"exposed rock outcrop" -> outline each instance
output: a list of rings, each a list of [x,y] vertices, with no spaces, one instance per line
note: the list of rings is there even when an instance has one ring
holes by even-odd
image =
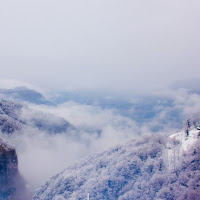
[[[15,149],[11,146],[7,144],[0,139],[0,200],[28,200],[29,198],[28,190],[26,189],[24,180],[23,179],[20,175],[18,169],[18,160],[17,155]]]

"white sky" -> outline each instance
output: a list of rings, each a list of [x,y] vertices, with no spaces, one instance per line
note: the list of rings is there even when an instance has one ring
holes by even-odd
[[[79,88],[104,88],[136,90],[150,89],[165,86],[177,80],[200,75],[200,0],[194,0],[124,0],[75,0],[71,1],[65,0],[9,0],[0,2],[0,78],[5,78],[14,79],[31,83],[40,87],[52,89]]]

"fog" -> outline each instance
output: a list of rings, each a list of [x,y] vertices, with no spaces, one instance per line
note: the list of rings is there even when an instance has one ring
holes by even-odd
[[[102,108],[96,105],[85,105],[71,101],[55,106],[51,106],[27,104],[29,106],[23,109],[20,115],[22,121],[26,119],[28,121],[27,125],[21,131],[13,133],[12,135],[1,134],[1,137],[5,139],[16,148],[19,162],[19,171],[27,182],[28,187],[33,191],[43,184],[47,179],[54,175],[73,163],[88,155],[106,150],[111,147],[128,141],[132,138],[135,138],[142,134],[156,134],[157,132],[153,131],[155,127],[159,127],[158,131],[163,134],[168,135],[181,130],[179,129],[184,128],[184,121],[198,113],[200,108],[200,95],[192,93],[186,89],[180,89],[176,90],[169,90],[165,92],[154,94],[154,96],[161,96],[165,99],[171,99],[173,103],[169,106],[164,106],[156,102],[151,110],[157,114],[149,120],[144,119],[144,123],[139,123],[130,118],[119,114],[119,110],[111,108]],[[52,124],[60,121],[61,118],[56,118],[52,116],[61,117],[65,119],[75,127],[75,129],[68,130],[65,132],[57,134],[50,133],[46,130],[40,130],[34,126],[32,119],[36,118],[40,120],[46,119],[45,120]],[[175,121],[177,115],[170,114],[175,111],[178,112],[181,123]],[[140,103],[138,99],[132,99],[132,103]],[[136,112],[132,108],[130,112]],[[126,101],[129,102],[130,98]]]
[[[126,2],[118,0],[102,1],[75,1],[33,0],[27,1],[23,0],[15,1],[14,0],[1,2],[0,10],[0,24],[1,28],[0,37],[0,55],[1,77],[20,80],[33,84],[46,89],[57,89],[76,88],[87,89],[106,88],[118,90],[142,90],[146,91],[165,87],[175,81],[195,76],[199,77],[200,71],[199,64],[200,42],[199,37],[200,33],[199,22],[199,10],[200,2],[197,0],[191,2],[186,0],[143,1],[127,0]]]
[[[124,98],[129,103],[142,103],[133,95],[141,93],[172,100],[172,104],[166,106],[157,103],[151,107],[155,115],[151,119],[138,121],[121,114],[116,108],[103,108],[97,105],[84,105],[76,102],[70,101],[54,106],[35,105],[27,103],[30,111],[24,110],[20,115],[21,119],[31,122],[20,131],[7,136],[1,132],[0,136],[15,147],[18,155],[19,165],[19,170],[26,181],[29,188],[32,192],[39,187],[49,178],[73,163],[90,154],[103,151],[117,144],[124,143],[132,138],[148,133],[155,134],[159,131],[166,135],[173,133],[184,127],[184,121],[193,116],[197,116],[200,108],[200,94],[196,93],[191,93],[190,89],[198,90],[200,69],[200,39],[199,13],[200,1],[176,0],[178,1],[166,0],[139,1],[133,0],[103,0],[99,1],[37,0],[1,1],[0,10],[0,66],[1,71],[0,78],[0,88],[8,89],[23,86],[36,90],[45,95],[56,94],[62,91],[113,91]],[[51,134],[46,130],[39,130],[31,121],[33,117],[49,120],[50,124],[58,120],[51,115],[60,116],[73,125],[74,129],[58,134]],[[134,106],[127,111],[134,115],[136,112]],[[195,76],[195,84],[190,83]],[[43,115],[35,111],[51,114]],[[121,94],[131,94],[126,97]],[[107,98],[112,98],[112,94]]]
[[[71,102],[67,103],[57,107],[28,105],[32,110],[27,111],[26,107],[21,114],[20,119],[30,121],[29,125],[31,125],[31,119],[35,117],[42,120],[43,117],[51,123],[57,119],[53,119],[51,114],[42,116],[42,113],[38,113],[37,110],[46,113],[51,113],[57,116],[63,117],[75,126],[77,130],[71,130],[58,134],[51,134],[46,131],[41,131],[36,127],[25,127],[21,130],[11,135],[6,136],[4,133],[0,135],[15,147],[18,155],[19,165],[19,171],[25,179],[30,190],[33,191],[49,178],[62,170],[71,164],[90,154],[103,151],[110,147],[127,141],[138,134],[138,128],[135,122],[118,114],[111,110],[103,110],[97,107],[81,105]]]

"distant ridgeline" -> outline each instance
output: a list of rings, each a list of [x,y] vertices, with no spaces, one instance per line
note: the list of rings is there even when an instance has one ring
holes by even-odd
[[[129,118],[137,122],[139,126],[145,125],[145,124],[156,120],[157,123],[151,123],[150,131],[155,132],[159,132],[163,130],[168,124],[172,128],[176,129],[181,128],[183,120],[182,110],[180,107],[174,106],[174,99],[166,96],[142,95],[138,95],[136,94],[130,97],[122,94],[120,95],[118,94],[116,95],[111,92],[91,91],[92,92],[74,91],[67,91],[54,96],[51,100],[56,104],[65,103],[63,102],[71,101],[86,105],[98,106],[104,109],[110,109],[115,111],[121,115]],[[165,114],[163,119],[158,116],[163,116],[163,110]]]
[[[72,124],[71,124],[63,118],[55,116],[55,115],[38,111],[35,111],[30,109],[24,104],[14,103],[16,102],[5,100],[1,100],[0,103],[0,131],[3,133],[7,134],[11,134],[15,132],[15,131],[19,131],[23,129],[25,127],[29,127],[36,128],[42,131],[46,131],[46,132],[51,134],[54,133],[63,133],[69,130],[75,129],[74,128]]]
[[[40,93],[34,90],[24,87],[16,87],[18,88],[10,89],[0,89],[0,94],[6,97],[6,98],[10,98],[14,100],[23,101],[29,102],[35,104],[39,104],[52,105],[54,104],[46,100],[44,96]]]
[[[118,146],[102,153],[95,154],[86,158],[67,168],[47,181],[36,193],[33,198],[34,200],[65,199],[74,199],[79,200],[86,199],[88,192],[90,195],[90,200],[139,200],[143,199],[148,200],[200,200],[200,138],[198,129],[189,130],[189,135],[186,135],[184,131],[175,134],[169,137],[156,134],[132,140],[126,144]]]

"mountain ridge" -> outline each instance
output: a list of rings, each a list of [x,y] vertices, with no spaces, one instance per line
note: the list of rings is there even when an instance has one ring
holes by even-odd
[[[200,146],[196,143],[200,140],[198,136],[192,146],[196,148],[191,148],[184,152],[183,156],[178,165],[177,165],[171,170],[168,165],[166,157],[166,153],[169,149],[168,143],[171,142],[174,146],[179,145],[173,139],[165,137],[162,135],[152,135],[150,136],[143,136],[143,138],[134,139],[124,145],[119,145],[116,147],[102,153],[92,155],[76,163],[50,179],[37,191],[33,198],[35,200],[60,199],[85,199],[89,192],[91,200],[100,199],[118,200],[143,199],[147,200],[160,199],[177,200],[186,199],[199,199],[200,185]]]
[[[46,113],[44,113],[40,111],[36,111],[29,108],[26,104],[18,103],[8,100],[0,100],[0,129],[2,133],[11,134],[17,131],[19,132],[21,130],[25,127],[29,127],[36,128],[42,131],[46,131],[48,133],[61,133],[65,132],[70,129],[74,129],[75,127],[69,122],[63,118],[52,114]]]
[[[22,87],[17,87],[9,89],[0,89],[0,94],[6,97],[7,98],[12,99],[18,101],[22,101],[31,103],[36,104],[40,104],[49,105],[53,106],[54,104],[46,99],[44,96],[44,95],[37,91],[26,87],[24,86],[20,86]]]

